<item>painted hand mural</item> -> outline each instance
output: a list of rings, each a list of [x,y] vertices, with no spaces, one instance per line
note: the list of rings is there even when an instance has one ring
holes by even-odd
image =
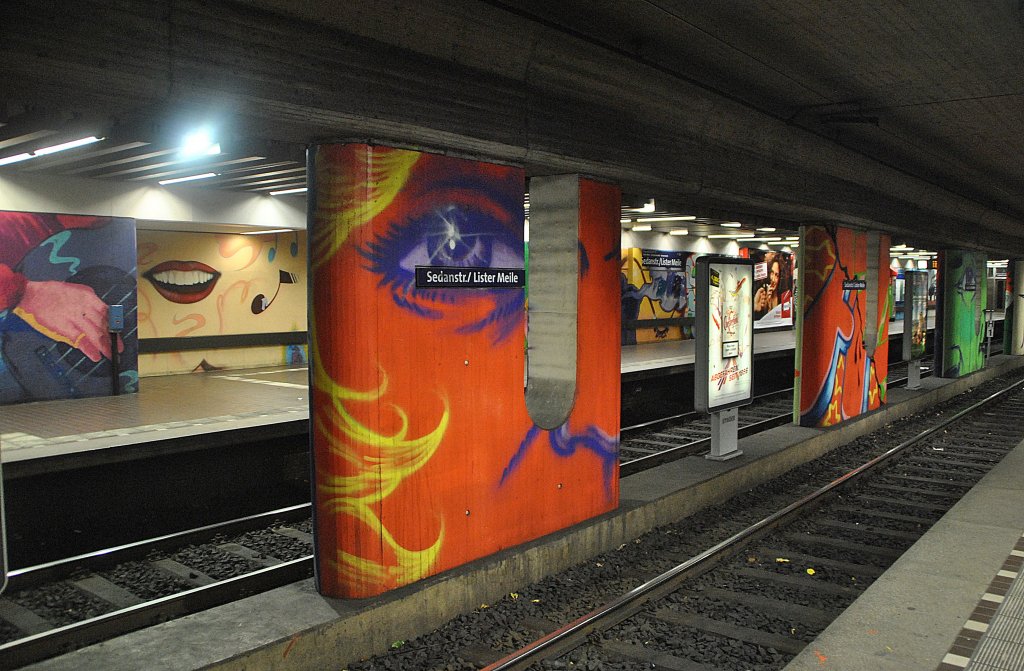
[[[126,329],[117,338],[119,391],[135,392],[138,379],[136,358],[135,305],[136,301],[134,223],[127,219],[0,211],[0,397],[2,403],[110,394],[112,343],[107,324],[108,304],[125,306]]]
[[[525,308],[523,288],[425,289],[416,285],[415,267],[480,268],[523,268],[523,170],[419,152],[364,145],[318,146],[313,162],[311,368],[318,585],[323,593],[334,596],[365,598],[596,515],[617,505],[618,384],[619,360],[616,256],[605,252],[617,248],[619,192],[605,185],[586,185],[590,222],[581,232],[578,399],[568,422],[552,432],[539,429],[528,419],[523,394]]]

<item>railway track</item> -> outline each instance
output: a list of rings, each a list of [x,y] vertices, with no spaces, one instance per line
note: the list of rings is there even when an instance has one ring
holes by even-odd
[[[310,505],[306,504],[35,566],[11,571],[9,588],[0,601],[0,669],[11,669],[79,647],[299,580],[313,575]],[[623,465],[623,475],[672,459],[706,448],[707,441],[699,433],[702,424],[699,419],[681,430],[663,423],[653,429],[676,440],[663,446],[671,451],[668,456],[645,454],[638,464],[626,459]],[[765,397],[746,413],[744,431],[748,434],[790,421],[791,397],[787,391]]]
[[[309,504],[305,504],[104,550],[10,572],[8,589],[0,600],[0,669],[12,669],[102,640],[309,577],[313,570]]]
[[[620,443],[620,476],[624,477],[682,457],[709,452],[711,443],[711,424],[708,416],[691,412],[622,429]],[[792,419],[793,393],[792,388],[756,397],[753,404],[739,408],[738,437],[743,438],[772,428],[790,423]],[[907,384],[907,364],[902,362],[892,366],[890,388]],[[930,376],[932,372],[931,361],[922,362],[922,376]]]
[[[1024,380],[1019,380],[940,423],[924,422],[927,428],[799,499],[566,625],[552,631],[486,667],[490,671],[511,671],[543,662],[543,668],[617,669],[658,668],[706,671],[781,669],[1024,437]],[[466,654],[481,658],[479,649]]]

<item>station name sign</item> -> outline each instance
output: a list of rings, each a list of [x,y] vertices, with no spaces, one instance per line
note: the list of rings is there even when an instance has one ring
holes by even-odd
[[[525,270],[520,268],[474,268],[430,266],[415,266],[416,288],[521,288],[525,286]]]
[[[842,282],[842,288],[844,291],[851,290],[859,291],[867,289],[867,281],[864,279],[844,279]]]

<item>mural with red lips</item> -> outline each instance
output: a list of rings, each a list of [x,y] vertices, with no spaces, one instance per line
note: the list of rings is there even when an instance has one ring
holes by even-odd
[[[213,291],[222,273],[207,265],[197,261],[164,261],[144,273],[143,277],[151,282],[158,293],[171,302],[182,304],[195,303],[209,296]]]
[[[550,432],[532,424],[524,400],[525,295],[522,288],[422,288],[415,281],[415,267],[478,268],[523,268],[523,169],[421,152],[354,144],[317,146],[311,153],[311,402],[317,584],[323,594],[353,598],[372,596],[613,509],[618,501],[619,339],[619,191],[615,186],[580,180],[578,377],[576,402],[568,421]]]
[[[138,232],[139,284],[139,325],[141,337],[147,339],[173,339],[200,336],[228,336],[263,333],[300,332],[306,329],[306,295],[302,288],[305,282],[306,238],[304,231],[252,235],[142,230]],[[303,346],[224,346],[206,350],[187,349],[140,355],[140,365],[145,375],[217,369],[304,363],[306,358]]]

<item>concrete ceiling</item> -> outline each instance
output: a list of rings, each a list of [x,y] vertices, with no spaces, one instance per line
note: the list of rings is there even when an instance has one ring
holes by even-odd
[[[96,128],[109,140],[62,155],[0,167],[0,174],[30,170],[142,181],[194,168],[138,156],[172,150],[184,126],[213,118],[226,138],[217,188],[266,189],[293,182],[305,143],[355,138],[398,142],[523,164],[531,175],[575,170],[620,183],[630,193],[674,203],[677,210],[731,218],[745,215],[796,222],[832,221],[890,231],[929,247],[962,246],[1024,256],[1024,41],[1024,11],[1020,0],[895,0],[884,2],[620,1],[456,0],[440,3],[400,1],[168,0],[144,3],[7,0],[0,4],[0,123],[0,158]]]

